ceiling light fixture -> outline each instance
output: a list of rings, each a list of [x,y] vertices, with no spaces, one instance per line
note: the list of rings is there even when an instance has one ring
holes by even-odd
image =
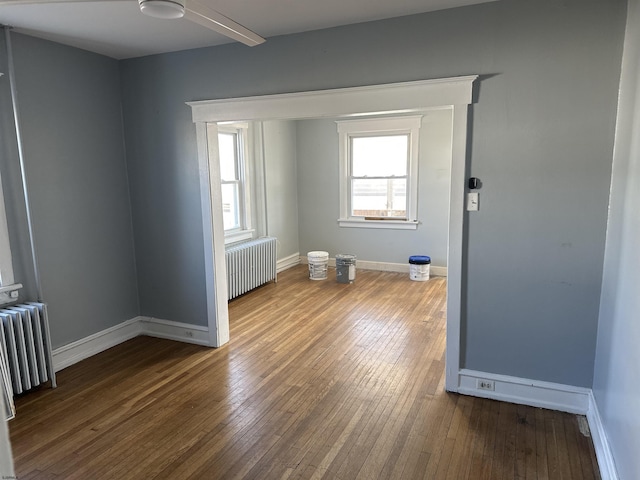
[[[146,15],[158,18],[167,19],[183,18],[185,11],[184,0],[139,0],[139,4],[141,12]]]

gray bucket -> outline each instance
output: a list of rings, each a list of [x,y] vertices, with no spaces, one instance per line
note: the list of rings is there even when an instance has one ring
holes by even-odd
[[[349,284],[355,282],[356,272],[356,256],[349,254],[336,254],[336,279],[338,283]]]

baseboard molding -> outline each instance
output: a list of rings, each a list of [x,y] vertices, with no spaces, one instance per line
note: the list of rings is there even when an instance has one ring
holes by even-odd
[[[153,337],[166,339],[206,346],[209,346],[209,336],[207,327],[184,323],[159,319],[151,317],[138,317],[141,325],[141,335],[145,335]]]
[[[277,260],[276,267],[276,272],[279,273],[283,271],[296,265],[300,264],[300,256],[299,252],[281,259]]]
[[[448,271],[447,267],[431,265],[430,270],[430,274],[431,276],[440,277],[447,277],[448,275]]]
[[[619,479],[610,445],[599,412],[595,398],[591,389],[489,373],[463,369],[459,373],[459,384],[458,393],[473,396],[567,412],[586,416],[597,459],[602,480],[615,480]],[[494,382],[495,391],[479,390],[477,386],[478,380],[489,380]]]
[[[141,326],[139,322],[139,316],[79,340],[53,350],[52,354],[53,358],[53,365],[56,372],[128,340],[140,335],[141,333]]]
[[[209,342],[208,327],[164,320],[148,317],[139,316],[54,350],[52,351],[54,369],[56,372],[133,338],[143,335],[208,346]]]
[[[587,418],[598,463],[602,480],[618,480],[618,476],[610,445],[606,433],[593,392],[589,393],[589,409],[587,414]]]
[[[409,274],[409,264],[385,262],[380,262],[361,260],[357,259],[356,264],[357,269],[403,273]],[[430,268],[430,276],[447,277],[447,267],[431,265]],[[308,260],[306,256],[299,256],[299,263],[307,264]],[[329,263],[327,264],[331,267],[335,267],[335,258],[329,258]]]
[[[458,392],[467,395],[497,400],[512,403],[544,408],[578,414],[586,415],[590,409],[589,397],[591,393],[591,389],[521,378],[463,369],[459,373],[459,383]],[[477,380],[489,380],[494,382],[495,389],[491,391],[477,389]]]

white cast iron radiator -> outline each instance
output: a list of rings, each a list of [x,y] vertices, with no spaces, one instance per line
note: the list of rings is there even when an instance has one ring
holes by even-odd
[[[264,237],[255,240],[227,247],[226,252],[227,283],[228,289],[228,299],[230,300],[276,278],[276,247],[277,239],[273,237]]]
[[[2,324],[0,331],[0,346],[4,358],[6,359],[14,394],[20,394],[46,382],[51,380],[52,387],[56,387],[55,373],[53,367],[52,354],[46,304],[33,302],[10,306],[0,309],[0,320]]]

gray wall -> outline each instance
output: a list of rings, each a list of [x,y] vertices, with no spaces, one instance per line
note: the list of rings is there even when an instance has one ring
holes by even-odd
[[[102,56],[31,37],[13,34],[14,55],[27,173],[44,300],[48,303],[53,347],[64,345],[134,317],[138,314],[138,305],[130,209],[122,130],[118,63]],[[35,299],[35,290],[31,265],[14,130],[12,125],[8,80],[7,76],[1,78],[2,123],[0,133],[2,140],[2,171],[17,281],[25,284],[24,298]],[[7,72],[4,42],[1,70]]]
[[[618,82],[625,14],[625,1],[549,2],[500,2],[490,6],[501,11],[494,18],[494,41],[487,63],[497,75],[482,81],[477,105],[473,109],[473,142],[471,146],[470,173],[482,180],[479,212],[468,215],[468,241],[466,311],[467,320],[462,326],[464,368],[587,387],[591,386],[598,313]],[[490,45],[480,42],[483,51]]]
[[[431,255],[433,265],[446,266],[452,118],[450,110],[434,110],[424,114],[420,137],[418,216],[420,223],[417,230],[399,230],[348,228],[338,227],[337,220],[340,215],[339,162],[338,134],[335,120],[322,119],[298,121],[298,157],[299,173],[298,177],[300,240],[301,254],[317,249],[327,251],[333,256],[338,253],[353,253],[361,260],[406,264],[410,255]]]
[[[637,381],[640,370],[640,324],[639,320],[640,304],[639,286],[640,282],[640,187],[640,0],[630,0],[622,75],[611,190],[609,225],[607,234],[593,390],[601,417],[612,449],[620,480],[640,478],[640,409],[640,386]]]
[[[267,234],[278,238],[278,260],[299,253],[298,214],[297,166],[296,145],[296,121],[276,121],[263,121],[263,134],[266,198]]]
[[[482,179],[481,211],[469,216],[466,266],[463,335],[463,364],[465,368],[588,387],[592,381],[617,93],[626,4],[625,0],[505,1],[270,39],[263,45],[250,49],[238,44],[128,60],[121,63],[128,168],[130,179],[141,309],[143,315],[206,324],[202,235],[195,133],[185,101],[363,85],[481,73],[478,102],[472,108],[472,140],[469,151],[470,173]]]

